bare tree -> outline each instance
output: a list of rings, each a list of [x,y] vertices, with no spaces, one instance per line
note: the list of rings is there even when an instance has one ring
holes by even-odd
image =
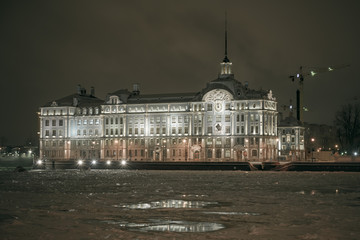
[[[335,118],[335,124],[337,132],[337,136],[339,140],[340,144],[342,150],[347,152],[349,155],[354,153],[358,151],[359,146],[360,128],[360,103],[350,103],[342,106],[341,110],[336,113]]]

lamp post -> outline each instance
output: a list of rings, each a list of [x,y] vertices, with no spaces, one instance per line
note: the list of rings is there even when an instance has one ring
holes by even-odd
[[[166,152],[166,141],[164,138],[162,146],[162,160],[165,161],[166,159],[165,160]]]
[[[183,139],[184,147],[184,158],[186,162],[187,160],[187,139]]]
[[[119,141],[117,140],[115,140],[116,148],[116,159],[118,162],[118,157],[119,153],[118,151],[118,147],[119,143],[118,145]]]
[[[315,138],[311,138],[312,146],[311,144],[312,148],[311,151],[312,149],[312,156],[311,159],[313,163],[314,160],[314,155],[313,157],[314,149]]]

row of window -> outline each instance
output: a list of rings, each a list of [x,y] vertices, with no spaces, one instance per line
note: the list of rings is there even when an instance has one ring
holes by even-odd
[[[51,121],[51,126],[57,126],[57,121],[58,120],[54,119],[52,120]],[[58,122],[58,126],[63,126],[63,119],[59,119]],[[46,119],[45,122],[45,126],[50,126],[50,120],[48,119]]]
[[[100,121],[99,119],[78,119],[77,124],[78,125],[94,125],[92,124],[96,125],[99,125]]]

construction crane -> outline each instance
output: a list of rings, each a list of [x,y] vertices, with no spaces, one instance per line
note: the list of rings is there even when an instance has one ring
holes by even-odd
[[[303,119],[303,115],[302,112],[307,110],[303,105],[304,79],[308,77],[313,77],[318,74],[332,71],[348,67],[351,65],[338,65],[340,66],[321,67],[323,68],[313,67],[306,67],[300,66],[299,71],[299,72],[294,75],[290,75],[289,77],[294,83],[296,79],[297,80],[299,81],[299,85],[297,90],[296,93],[296,106],[297,120],[301,121],[302,123]],[[305,68],[307,71],[303,72]]]

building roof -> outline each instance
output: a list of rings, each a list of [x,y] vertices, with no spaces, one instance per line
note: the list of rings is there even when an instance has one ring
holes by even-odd
[[[94,96],[85,94],[81,94],[75,93],[59,99],[49,102],[41,107],[47,107],[66,106],[82,107],[99,106],[104,103],[104,100],[102,100]]]
[[[280,121],[280,122],[278,126],[279,127],[294,127],[299,126],[303,127],[303,123],[295,118],[296,117],[290,116],[289,116],[281,120]]]

